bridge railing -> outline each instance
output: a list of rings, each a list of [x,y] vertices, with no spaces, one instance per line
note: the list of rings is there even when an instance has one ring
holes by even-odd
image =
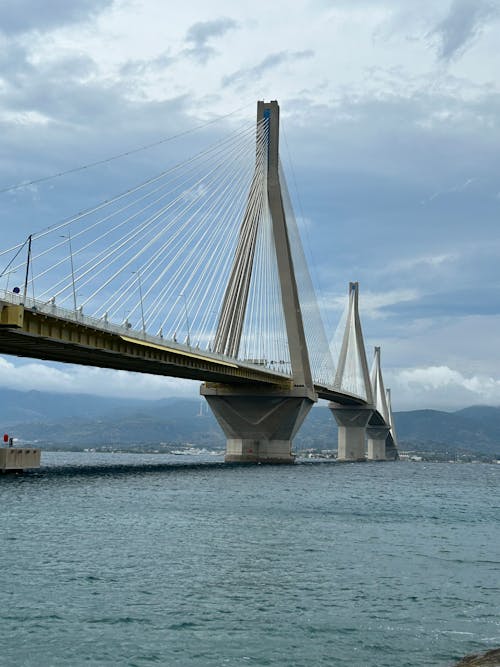
[[[200,354],[215,361],[219,360],[226,363],[231,362],[243,367],[262,370],[264,368],[266,373],[272,374],[279,378],[287,377],[288,373],[276,370],[267,364],[263,364],[261,359],[257,363],[253,363],[247,360],[242,361],[211,351],[166,339],[161,336],[155,336],[141,330],[133,329],[130,325],[113,323],[104,318],[96,318],[85,314],[80,310],[75,311],[58,306],[51,301],[44,301],[5,290],[0,290],[0,302],[5,302],[14,305],[22,305],[33,312],[39,312],[54,317],[86,326],[100,331],[112,333],[172,349],[181,352],[193,354]]]

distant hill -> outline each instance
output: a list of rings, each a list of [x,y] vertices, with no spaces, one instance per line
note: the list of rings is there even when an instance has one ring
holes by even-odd
[[[0,388],[0,425],[5,425],[38,421],[55,420],[70,417],[76,417],[93,418],[120,408],[135,407],[139,404],[148,402],[128,399],[110,398],[80,394],[59,394],[37,391],[23,391]]]
[[[21,439],[46,445],[85,447],[110,445],[119,446],[190,443],[201,446],[220,448],[224,445],[223,433],[205,403],[195,399],[165,399],[151,401],[100,397],[74,394],[58,394],[35,391],[26,392],[0,389],[0,429]],[[452,413],[432,410],[419,410],[395,413],[396,427],[401,448],[425,451],[462,451],[493,455],[500,453],[500,407],[472,406]],[[294,441],[298,449],[310,448],[327,449],[336,448],[337,431],[333,417],[324,405],[312,409]]]
[[[446,450],[451,451],[455,449],[488,454],[500,454],[500,408],[484,406],[474,406],[451,413],[432,410],[420,410],[394,413],[398,438],[402,447],[417,448],[423,451],[429,450],[438,451]]]
[[[173,444],[191,442],[196,444],[204,442],[205,446],[220,446],[224,439],[211,413],[200,416],[200,402],[195,399],[164,399],[155,401],[106,398],[73,394],[54,394],[36,391],[24,392],[4,390],[0,390],[0,428],[23,440],[60,445],[90,446],[115,445],[126,445],[163,442]]]
[[[454,413],[465,418],[480,423],[482,430],[487,434],[490,439],[494,440],[498,443],[500,443],[500,407],[482,406],[476,406],[472,407],[466,408]]]

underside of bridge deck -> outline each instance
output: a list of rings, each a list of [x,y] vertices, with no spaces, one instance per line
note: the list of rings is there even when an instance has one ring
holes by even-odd
[[[90,327],[82,323],[67,320],[17,306],[4,305],[0,315],[0,352],[12,355],[54,361],[183,378],[204,381],[273,385],[285,388],[290,386],[290,379],[266,370],[228,360],[214,358],[198,349],[181,349],[167,343],[159,344],[109,331]]]

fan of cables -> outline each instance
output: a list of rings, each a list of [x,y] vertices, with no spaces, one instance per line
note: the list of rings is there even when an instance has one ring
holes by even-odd
[[[244,317],[244,332],[234,357],[263,363],[277,370],[289,371],[289,359],[265,185],[267,157],[267,120],[245,126],[202,152],[122,193],[46,230],[30,235],[30,254],[24,294],[33,301],[106,323],[116,323],[132,330],[212,351],[225,292],[241,235],[242,221],[250,208],[259,211],[251,279]],[[0,275],[0,289],[13,290],[12,274],[24,275],[26,265],[24,248],[27,242],[0,252],[8,264]]]

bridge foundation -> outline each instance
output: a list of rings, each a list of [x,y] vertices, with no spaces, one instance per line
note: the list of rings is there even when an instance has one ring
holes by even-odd
[[[368,445],[367,450],[368,448],[367,460],[386,460],[386,438],[390,431],[390,427],[384,425],[382,426],[375,426],[369,425],[367,428]]]
[[[337,457],[339,461],[362,461],[366,460],[365,451],[366,427],[373,412],[373,408],[361,406],[345,406],[330,402],[329,407],[334,416],[338,426],[338,453]]]
[[[297,432],[315,401],[315,397],[302,389],[296,390],[270,392],[269,388],[260,390],[254,386],[246,389],[233,386],[203,384],[199,391],[206,399],[226,437],[225,462],[289,464],[294,463],[295,458],[292,452],[292,440]]]

